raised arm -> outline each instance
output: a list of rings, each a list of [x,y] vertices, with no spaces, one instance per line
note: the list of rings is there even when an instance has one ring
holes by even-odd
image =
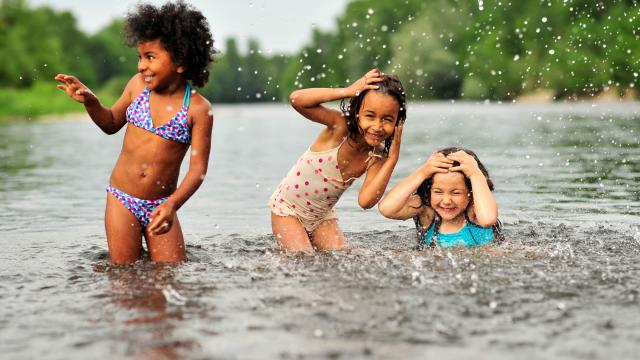
[[[402,220],[410,219],[417,215],[420,211],[422,206],[420,198],[415,193],[418,188],[424,181],[432,176],[436,173],[447,173],[453,161],[448,159],[442,153],[433,152],[427,162],[398,184],[391,189],[387,195],[383,198],[378,207],[382,215],[388,218]]]
[[[111,108],[107,108],[102,105],[96,95],[85,85],[74,76],[63,74],[57,74],[54,79],[60,83],[57,87],[66,92],[68,96],[84,105],[87,112],[96,125],[104,132],[108,134],[113,134],[119,131],[126,123],[126,109],[129,105],[131,101],[131,90],[132,84],[135,80],[137,75],[130,80],[119,99],[114,104]]]
[[[168,232],[171,227],[176,211],[193,195],[203,182],[207,172],[210,153],[213,121],[213,117],[210,103],[205,99],[200,97],[199,103],[196,107],[192,98],[193,119],[192,132],[191,153],[188,171],[180,184],[174,193],[162,204],[155,209],[151,215],[152,220],[148,229],[152,234],[157,235]]]
[[[473,215],[475,219],[471,218],[474,222],[483,227],[488,227],[496,224],[498,217],[498,209],[497,204],[490,189],[486,178],[480,169],[475,159],[470,155],[463,151],[459,151],[447,156],[448,159],[459,162],[460,165],[449,169],[452,171],[462,171],[470,179],[473,196]]]
[[[294,109],[307,118],[311,120],[325,125],[329,127],[335,126],[340,121],[344,121],[343,116],[341,111],[327,108],[322,105],[324,103],[356,96],[361,92],[368,89],[377,89],[378,86],[372,84],[383,80],[383,75],[377,69],[373,69],[366,74],[351,85],[344,88],[312,88],[297,90],[291,93],[290,98],[290,102]]]
[[[376,162],[367,170],[367,174],[359,195],[358,200],[359,205],[364,209],[368,209],[376,205],[380,200],[384,194],[390,178],[399,158],[401,139],[404,124],[402,121],[396,128],[392,142],[389,151],[388,157]]]

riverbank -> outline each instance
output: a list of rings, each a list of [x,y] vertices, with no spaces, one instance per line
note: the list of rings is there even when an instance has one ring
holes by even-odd
[[[52,83],[40,82],[29,88],[21,89],[0,89],[0,122],[41,120],[42,121],[56,120],[69,121],[86,120],[87,116],[82,105],[70,99]],[[565,102],[576,103],[610,103],[614,102],[629,103],[640,101],[639,92],[634,88],[629,88],[622,91],[615,87],[606,87],[599,93],[591,95],[578,95],[561,98],[556,98],[554,90],[548,89],[543,89],[517,97],[513,102],[524,104],[539,104]],[[118,94],[114,94],[111,86],[107,86],[96,93],[104,104],[112,104],[117,98]],[[467,103],[482,102],[481,100],[456,100],[456,103]],[[510,103],[513,101],[509,100],[502,103]]]
[[[32,87],[20,89],[10,88],[0,88],[0,121],[19,120],[28,120],[54,118],[58,119],[62,117],[66,119],[72,117],[77,117],[77,114],[81,113],[85,110],[82,105],[72,100],[62,91],[56,88],[56,83],[52,82],[36,82]],[[103,103],[110,104],[116,100],[117,96],[108,91],[102,90],[96,92]]]

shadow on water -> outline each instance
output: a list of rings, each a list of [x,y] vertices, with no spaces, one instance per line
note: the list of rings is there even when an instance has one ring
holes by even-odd
[[[198,340],[180,334],[181,323],[190,309],[189,299],[182,295],[184,288],[175,278],[175,268],[153,264],[148,261],[143,261],[131,267],[117,267],[102,263],[94,265],[94,271],[105,275],[108,280],[108,287],[104,296],[104,303],[98,308],[99,320],[104,326],[117,329],[116,340],[119,344],[121,355],[137,358],[162,359],[181,359],[185,353],[191,353],[199,348]]]

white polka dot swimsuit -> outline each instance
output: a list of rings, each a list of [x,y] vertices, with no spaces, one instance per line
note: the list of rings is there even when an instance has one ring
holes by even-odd
[[[275,215],[284,216],[294,216],[298,218],[307,231],[311,232],[324,221],[337,218],[337,214],[333,208],[344,191],[353,183],[354,177],[344,181],[338,165],[337,153],[346,139],[335,148],[324,151],[315,152],[308,149],[297,161],[270,197],[269,206]],[[371,153],[370,159],[374,156],[379,157],[379,155]]]

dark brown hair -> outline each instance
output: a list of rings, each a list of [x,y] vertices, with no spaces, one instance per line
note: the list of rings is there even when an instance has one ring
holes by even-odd
[[[361,133],[358,123],[358,115],[365,95],[370,91],[375,91],[392,96],[399,103],[399,111],[397,117],[396,127],[401,123],[405,121],[407,112],[406,105],[406,97],[403,86],[397,76],[393,75],[383,75],[383,81],[376,83],[372,83],[372,85],[378,85],[379,89],[367,90],[363,91],[356,96],[348,99],[348,105],[344,98],[340,105],[342,111],[347,121],[350,139],[356,139]],[[387,155],[393,139],[393,133],[389,138],[385,139],[384,152]]]
[[[459,151],[463,151],[473,157],[476,161],[479,168],[485,177],[487,181],[489,189],[493,192],[494,188],[493,183],[485,167],[474,152],[468,149],[453,147],[449,147],[437,151],[445,156]],[[418,187],[417,192],[424,206],[430,206],[430,193],[433,182],[433,175],[427,179]],[[470,179],[465,176],[464,178],[465,184],[469,193],[472,193],[472,188]],[[454,161],[453,166],[460,166],[459,162]]]

